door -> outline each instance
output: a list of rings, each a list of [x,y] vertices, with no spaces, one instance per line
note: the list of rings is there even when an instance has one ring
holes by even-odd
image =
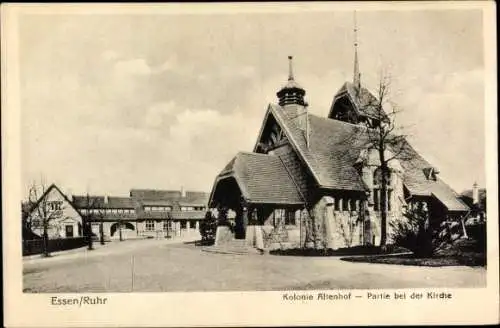
[[[74,237],[73,226],[74,225],[67,225],[65,226],[66,238],[69,238]]]

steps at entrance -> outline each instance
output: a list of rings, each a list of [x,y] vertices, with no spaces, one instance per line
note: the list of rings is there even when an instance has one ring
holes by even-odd
[[[201,249],[206,252],[225,254],[245,255],[250,254],[262,254],[261,251],[251,246],[247,245],[246,240],[242,239],[233,239],[228,241],[223,244],[215,246],[208,246]]]

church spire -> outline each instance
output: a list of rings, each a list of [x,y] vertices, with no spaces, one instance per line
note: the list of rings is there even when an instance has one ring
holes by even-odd
[[[354,11],[354,70],[353,83],[355,87],[359,90],[361,86],[361,75],[359,70],[358,53],[358,44],[357,33],[358,29],[357,26],[356,11]]]
[[[293,71],[293,61],[292,63],[293,58],[292,56],[288,56],[289,62],[289,72],[288,81],[290,81],[294,80]]]

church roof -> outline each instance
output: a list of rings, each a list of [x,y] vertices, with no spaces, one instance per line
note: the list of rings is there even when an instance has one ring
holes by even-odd
[[[356,162],[360,154],[369,144],[366,133],[362,133],[365,127],[341,121],[308,114],[309,122],[309,147],[307,147],[305,134],[295,122],[296,110],[291,106],[283,107],[276,105],[270,105],[270,111],[282,125],[284,130],[300,156],[310,169],[319,185],[325,188],[359,191],[365,191],[366,187],[355,167]],[[432,166],[408,144],[409,159],[400,161],[403,169],[403,183],[412,195],[427,196],[433,196],[440,200],[449,210],[465,211],[469,208],[459,199],[455,191],[439,178],[429,179],[425,174],[425,170]]]
[[[238,184],[244,198],[250,203],[292,204],[302,204],[303,202],[297,188],[281,160],[277,156],[253,153],[239,152],[219,174],[218,179],[230,177],[234,177]]]
[[[366,88],[362,86],[360,87],[359,92],[353,83],[349,82],[345,82],[339,90],[337,91],[330,109],[329,117],[332,117],[333,112],[333,108],[337,100],[347,95],[353,105],[354,109],[358,114],[373,118],[378,118],[377,108],[375,104],[377,104],[377,98]]]
[[[330,119],[318,117],[314,115],[308,114],[310,130],[310,138],[309,147],[307,147],[305,135],[295,122],[296,118],[296,109],[292,106],[287,106],[286,109],[277,105],[270,105],[270,108],[276,119],[282,123],[283,127],[296,147],[299,154],[310,168],[318,183],[322,186],[327,188],[363,191],[366,189],[362,181],[360,176],[353,165],[358,157],[361,148],[367,144],[364,141],[353,136],[359,135],[358,131],[360,127],[352,124]]]

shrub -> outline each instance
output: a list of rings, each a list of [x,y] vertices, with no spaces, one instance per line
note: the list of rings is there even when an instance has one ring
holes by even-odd
[[[201,240],[202,244],[207,245],[212,245],[215,241],[217,226],[217,221],[212,215],[210,211],[208,211],[205,216],[205,219],[200,222],[199,228],[201,236]]]
[[[406,248],[413,252],[416,257],[429,257],[433,256],[438,244],[430,225],[428,213],[423,204],[419,204],[411,209],[407,210],[404,214],[406,219],[394,221],[390,223],[393,230],[393,235],[392,237],[395,245]]]

